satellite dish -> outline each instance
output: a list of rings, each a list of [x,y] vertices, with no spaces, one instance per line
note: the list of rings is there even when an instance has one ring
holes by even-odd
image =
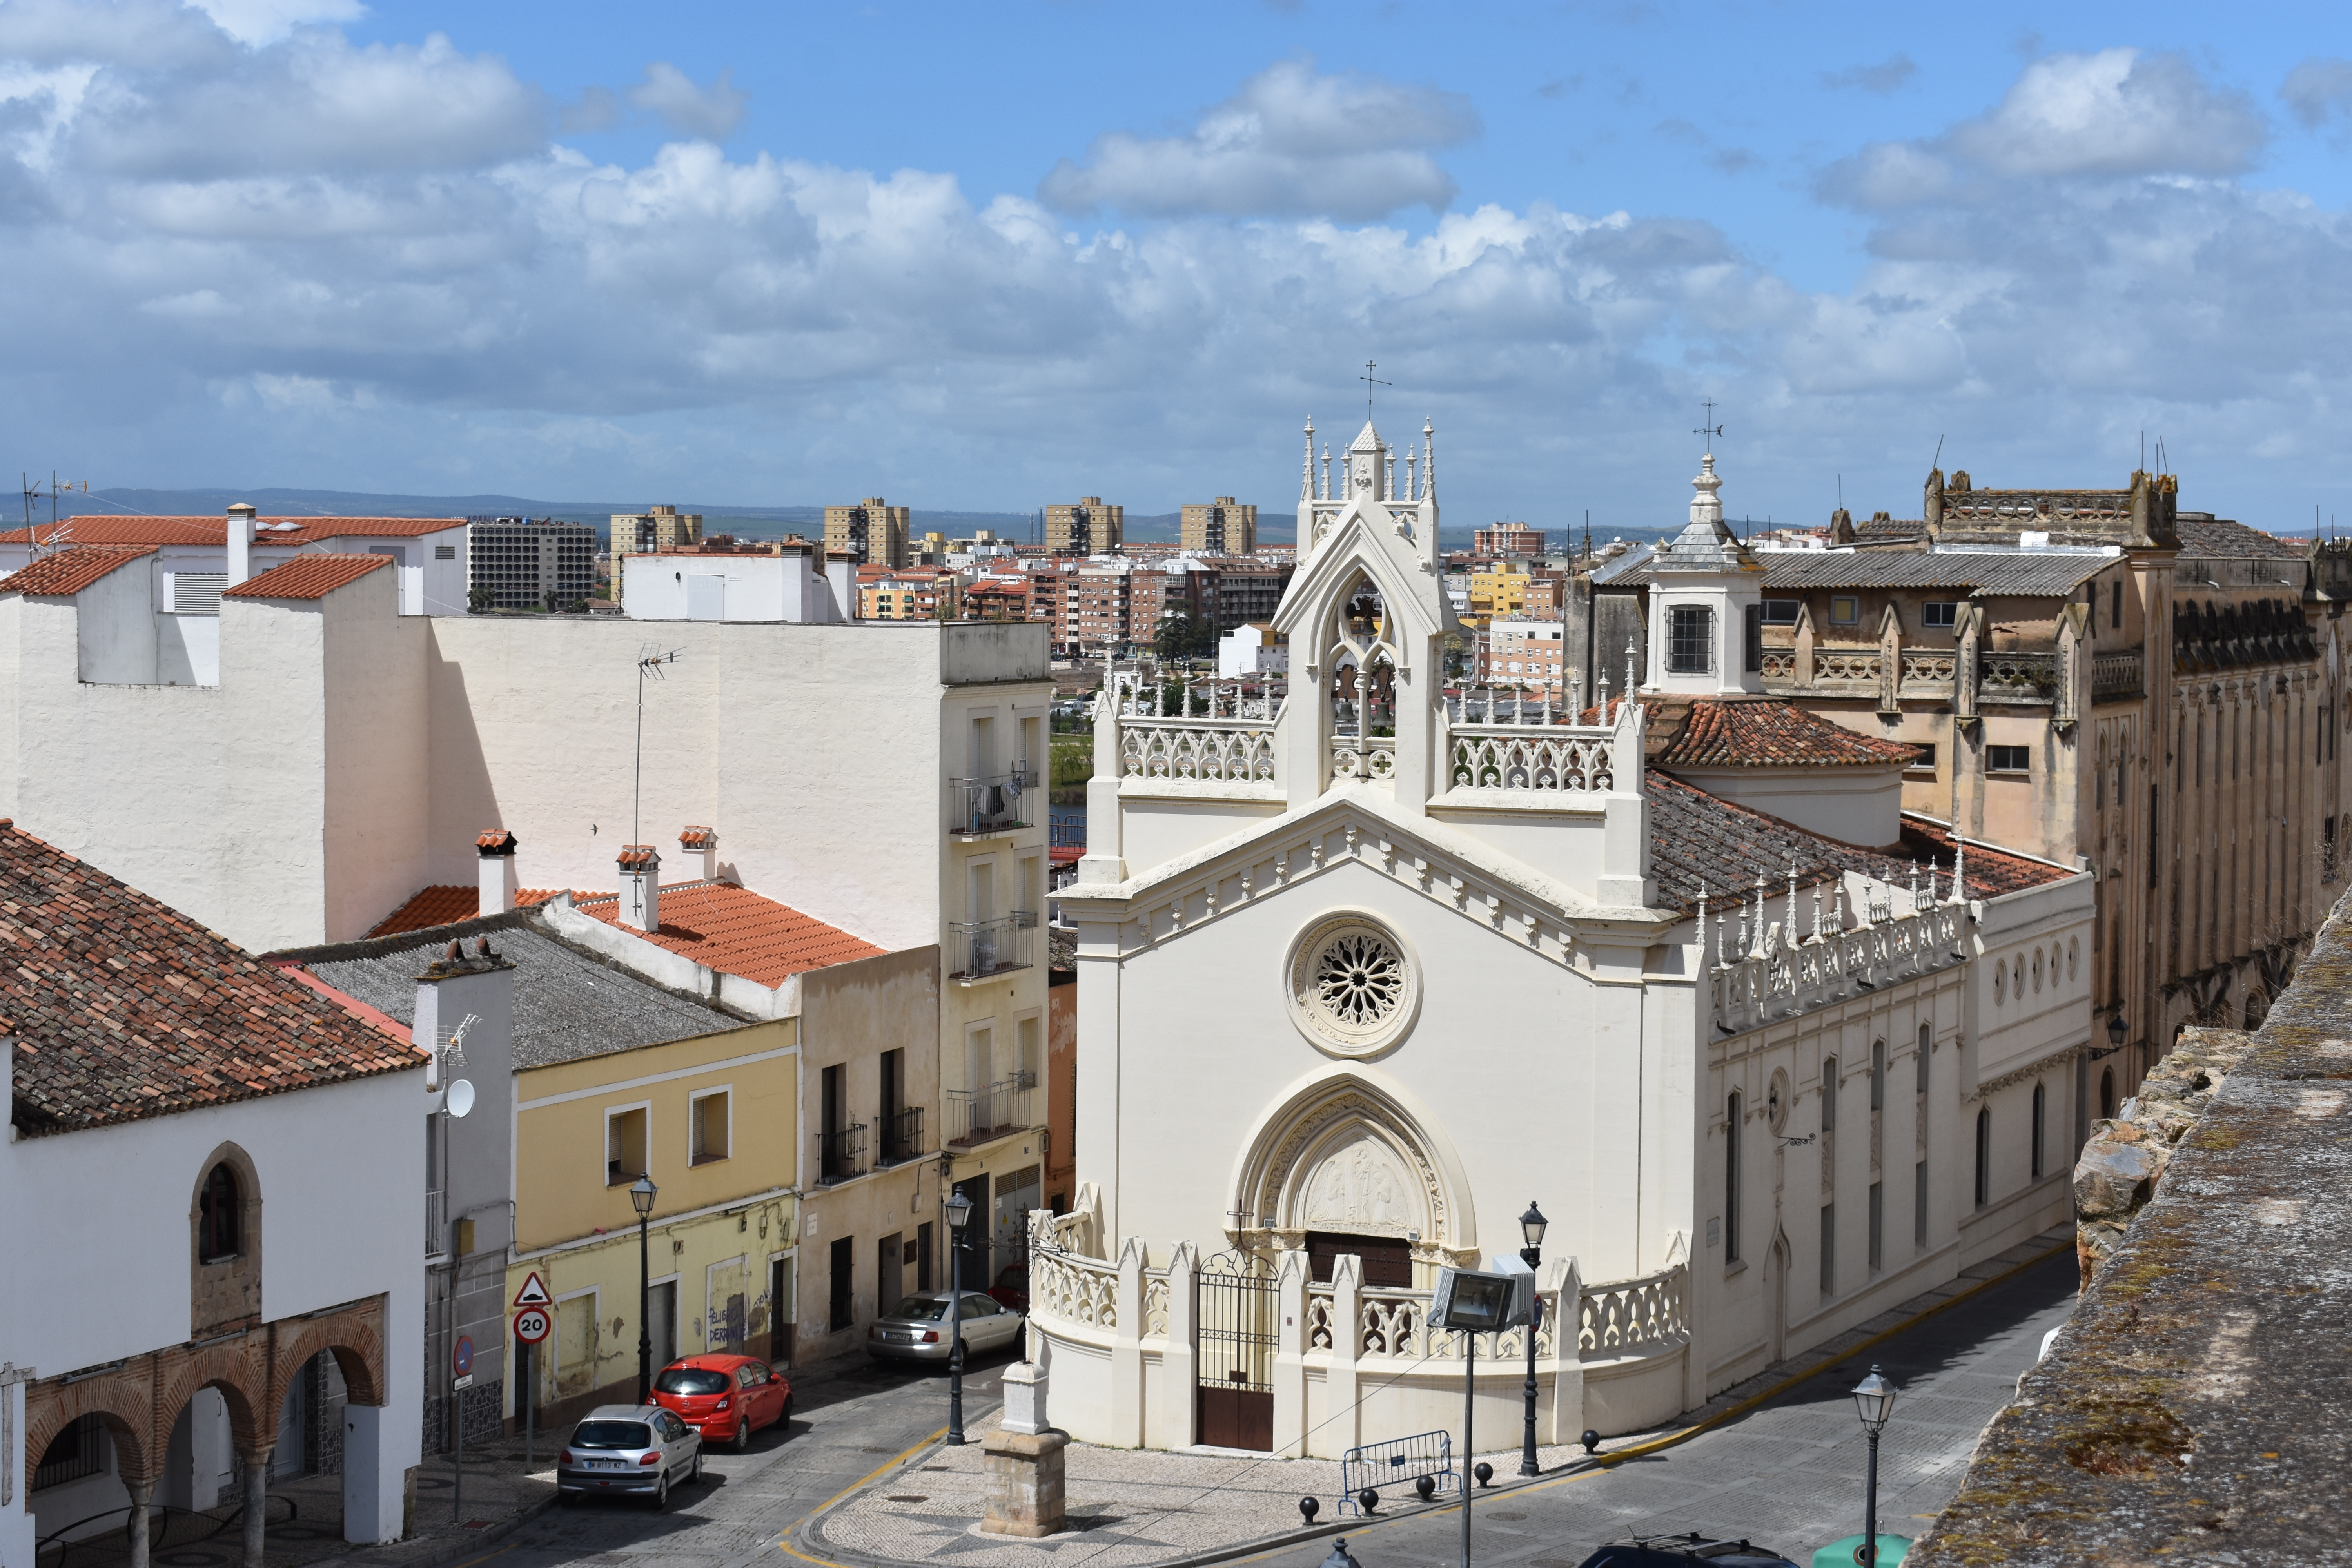
[[[459,1119],[466,1117],[473,1108],[475,1101],[475,1090],[469,1080],[460,1079],[451,1081],[447,1092],[446,1106],[450,1115]]]

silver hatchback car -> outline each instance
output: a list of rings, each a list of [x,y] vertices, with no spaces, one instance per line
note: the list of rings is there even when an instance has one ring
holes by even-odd
[[[877,1319],[868,1331],[868,1354],[877,1358],[947,1363],[952,1349],[948,1295],[945,1291],[925,1291],[904,1297],[887,1317]],[[961,1331],[967,1357],[1003,1346],[1021,1336],[1026,1318],[1003,1307],[985,1293],[967,1289],[961,1302]]]
[[[629,1406],[614,1405],[597,1407],[576,1425],[561,1447],[557,1481],[559,1500],[568,1504],[588,1496],[630,1496],[648,1499],[656,1510],[666,1506],[673,1481],[702,1479],[702,1441],[698,1432],[669,1411],[656,1405]]]

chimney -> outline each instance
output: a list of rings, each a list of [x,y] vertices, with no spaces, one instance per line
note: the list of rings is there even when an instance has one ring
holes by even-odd
[[[699,855],[701,865],[700,879],[707,882],[717,882],[719,868],[716,830],[706,826],[688,826],[680,834],[681,849],[688,856]]]
[[[501,828],[487,831],[478,837],[479,891],[478,916],[506,914],[516,907],[518,886],[515,856],[520,842],[510,831]]]
[[[646,932],[657,931],[660,926],[657,880],[660,863],[657,850],[650,845],[625,845],[617,858],[622,877],[618,913],[620,924]]]
[[[236,587],[251,577],[251,545],[255,536],[257,515],[256,508],[248,503],[237,503],[226,509],[226,564],[227,586]]]

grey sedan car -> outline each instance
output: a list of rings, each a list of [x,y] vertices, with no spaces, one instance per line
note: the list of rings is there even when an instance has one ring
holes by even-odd
[[[877,1320],[869,1331],[867,1348],[873,1357],[946,1363],[952,1351],[948,1293],[944,1291],[927,1291],[906,1296],[887,1317]],[[961,1331],[967,1357],[1004,1346],[1019,1338],[1026,1323],[1023,1315],[1004,1308],[982,1291],[966,1289],[961,1298]]]
[[[561,1447],[558,1476],[559,1500],[568,1504],[589,1496],[631,1496],[647,1499],[656,1510],[665,1506],[674,1481],[701,1479],[703,1461],[701,1436],[672,1412],[656,1405],[628,1406],[614,1405],[597,1407],[576,1425]]]

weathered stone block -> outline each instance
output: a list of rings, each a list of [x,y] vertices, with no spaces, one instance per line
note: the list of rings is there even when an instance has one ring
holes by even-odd
[[[2075,1205],[2078,1219],[2094,1219],[2129,1215],[2145,1205],[2165,1163],[2165,1151],[2159,1144],[2107,1138],[2095,1140],[2084,1147],[2074,1174]]]
[[[983,1532],[1031,1538],[1052,1535],[1066,1529],[1064,1455],[1067,1436],[1055,1430],[1029,1434],[997,1429],[983,1438],[984,1468],[988,1496],[987,1511],[981,1527]]]

